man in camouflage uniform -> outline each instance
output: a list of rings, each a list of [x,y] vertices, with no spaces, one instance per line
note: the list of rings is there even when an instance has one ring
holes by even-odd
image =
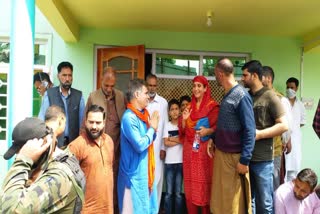
[[[84,175],[80,168],[77,159],[68,151],[63,152],[53,158],[53,152],[56,147],[56,141],[51,129],[46,126],[44,122],[36,118],[27,118],[17,124],[13,131],[12,136],[13,141],[12,145],[3,157],[7,160],[17,153],[17,156],[4,181],[2,189],[0,193],[0,213],[80,213],[81,207],[81,202],[84,196],[83,192],[84,186]],[[29,177],[34,178],[34,181],[28,182]]]

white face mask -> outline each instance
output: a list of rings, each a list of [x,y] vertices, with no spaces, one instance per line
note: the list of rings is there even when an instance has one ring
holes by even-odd
[[[294,89],[289,88],[286,90],[286,94],[289,99],[293,99],[292,98],[296,97],[296,91],[292,90]]]

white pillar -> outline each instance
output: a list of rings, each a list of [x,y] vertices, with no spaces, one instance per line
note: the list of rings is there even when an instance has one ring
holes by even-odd
[[[8,108],[8,147],[11,147],[12,135],[12,130],[17,123],[26,117],[32,117],[33,99],[33,75],[34,53],[34,42],[35,20],[35,0],[11,0],[11,22],[10,45],[10,71],[9,75]],[[9,162],[8,167],[13,161],[13,157]]]

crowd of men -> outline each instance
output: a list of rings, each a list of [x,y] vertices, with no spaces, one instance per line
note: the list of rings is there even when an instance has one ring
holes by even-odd
[[[27,118],[18,123],[12,133],[13,144],[4,155],[5,160],[17,155],[4,181],[0,194],[0,213],[139,213],[159,213],[163,189],[166,185],[165,213],[183,213],[182,203],[182,160],[183,142],[178,135],[178,124],[181,119],[180,115],[184,110],[184,97],[179,101],[174,99],[169,102],[157,93],[158,81],[157,76],[151,74],[146,77],[146,81],[136,79],[130,80],[126,94],[116,89],[116,72],[110,67],[104,70],[101,80],[101,88],[89,94],[86,104],[81,91],[72,87],[73,75],[73,65],[69,62],[61,62],[57,67],[59,86],[53,86],[48,75],[41,73],[34,74],[34,84],[42,98],[42,103],[38,118]],[[293,76],[286,81],[286,96],[280,93],[272,86],[276,75],[270,66],[264,66],[256,59],[243,64],[242,85],[236,81],[232,62],[226,58],[222,58],[217,61],[214,72],[217,83],[224,89],[224,96],[220,104],[216,127],[207,146],[208,157],[213,158],[213,172],[211,190],[210,210],[201,213],[280,213],[320,213],[320,189],[317,185],[317,176],[312,169],[301,169],[301,155],[302,139],[300,127],[306,124],[306,118],[304,106],[297,96],[299,81]],[[313,122],[313,127],[320,139],[320,100]],[[177,179],[174,185],[172,176]]]

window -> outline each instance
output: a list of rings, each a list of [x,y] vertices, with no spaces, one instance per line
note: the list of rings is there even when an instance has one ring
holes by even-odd
[[[213,70],[217,62],[221,57],[215,56],[204,56],[203,59],[203,75],[206,76],[211,77],[209,76],[214,76],[214,74]],[[236,77],[241,77],[242,73],[241,67],[248,61],[248,57],[246,56],[237,56],[233,57],[228,57],[232,62],[234,66],[234,73]]]
[[[6,133],[7,131],[7,96],[8,90],[7,92],[8,87],[7,83],[9,66],[4,64],[1,64],[0,62],[0,142],[7,139]]]
[[[227,57],[233,62],[235,75],[239,80],[241,77],[242,72],[241,68],[245,62],[249,61],[250,57],[249,53],[232,53],[210,52],[181,51],[165,50],[146,49],[146,54],[152,54],[152,73],[154,73],[160,77],[167,78],[190,79],[197,75],[204,75],[210,79],[214,79],[214,74],[213,69],[219,58],[223,57]]]
[[[7,139],[7,102],[8,84],[8,80],[10,57],[10,41],[8,36],[4,36],[0,35],[0,142]],[[41,34],[37,34],[36,37],[34,47],[34,73],[41,71],[50,73],[51,67],[51,51],[52,35]],[[34,88],[33,93],[33,115],[37,117],[41,104],[41,98],[38,94]]]
[[[0,63],[9,63],[9,59],[10,47],[9,42],[1,42],[0,40]]]
[[[46,51],[47,45],[45,44],[34,44],[34,64],[37,65],[46,65]],[[8,42],[1,42],[0,40],[0,63],[10,63],[10,56],[9,58],[10,52],[10,43]]]
[[[156,57],[156,68],[157,74],[177,75],[186,76],[194,76],[199,74],[199,56],[193,55],[195,56],[189,55],[183,55],[161,54],[157,54]]]

